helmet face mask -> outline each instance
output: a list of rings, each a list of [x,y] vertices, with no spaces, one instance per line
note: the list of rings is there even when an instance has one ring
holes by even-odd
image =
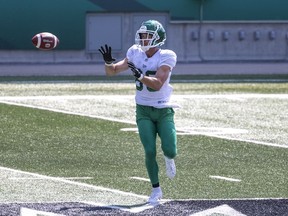
[[[166,34],[162,24],[155,20],[149,20],[147,21],[142,23],[141,27],[139,29],[136,33],[135,38],[135,43],[139,46],[140,46],[143,51],[146,51],[153,47],[155,47],[163,45],[165,40],[166,40]]]

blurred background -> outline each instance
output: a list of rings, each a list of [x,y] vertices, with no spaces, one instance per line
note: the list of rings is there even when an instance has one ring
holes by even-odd
[[[288,0],[282,0],[176,0],[68,0],[0,0],[0,64],[91,64],[95,65],[103,63],[102,56],[98,53],[98,49],[101,45],[108,44],[113,47],[113,54],[117,61],[125,57],[127,49],[134,43],[135,33],[143,21],[150,19],[157,19],[163,24],[167,33],[167,40],[164,47],[174,50],[178,57],[178,63],[182,65],[182,70],[187,71],[184,65],[203,63],[233,63],[237,62],[246,63],[278,63],[286,67],[288,62]],[[44,51],[38,50],[31,44],[31,37],[40,32],[51,32],[59,38],[60,42],[59,46],[53,51]],[[11,72],[0,67],[0,76]]]

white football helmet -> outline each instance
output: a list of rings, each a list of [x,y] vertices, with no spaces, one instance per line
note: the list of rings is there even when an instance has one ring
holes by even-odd
[[[166,33],[161,23],[155,20],[149,20],[144,22],[143,22],[140,27],[139,30],[137,30],[135,37],[135,42],[138,46],[142,47],[141,48],[144,52],[148,50],[152,47],[160,46],[163,45],[166,39]],[[144,32],[144,34],[146,33],[147,38],[142,38]],[[145,43],[144,41],[148,41],[148,44],[147,42]]]

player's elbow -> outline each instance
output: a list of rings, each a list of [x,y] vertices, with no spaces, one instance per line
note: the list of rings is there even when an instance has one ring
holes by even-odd
[[[157,81],[159,82],[156,82],[154,86],[152,88],[153,90],[158,91],[162,88],[163,84],[161,81]]]

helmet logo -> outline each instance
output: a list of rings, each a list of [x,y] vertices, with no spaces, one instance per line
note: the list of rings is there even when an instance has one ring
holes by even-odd
[[[141,31],[146,32],[147,31],[147,27],[144,25],[140,27],[139,31],[140,31],[143,32]]]

